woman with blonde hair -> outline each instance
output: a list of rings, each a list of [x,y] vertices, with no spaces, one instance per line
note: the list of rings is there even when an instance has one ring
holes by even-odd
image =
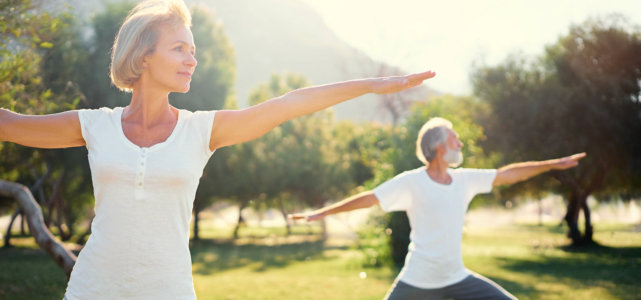
[[[187,93],[197,62],[194,56],[196,49],[191,30],[191,15],[181,0],[150,0],[139,4],[128,14],[113,44],[110,77],[116,87],[131,94],[131,102],[125,107],[77,110],[42,116],[22,115],[0,108],[0,140],[41,148],[60,148],[86,146],[93,180],[95,199],[95,217],[92,223],[92,234],[74,266],[65,294],[65,299],[195,299],[188,242],[193,199],[205,164],[216,149],[257,138],[287,120],[317,111],[367,93],[393,93],[418,85],[436,74],[431,71],[404,76],[356,80],[300,89],[246,109],[192,112],[175,108],[169,104],[168,97],[171,92]]]

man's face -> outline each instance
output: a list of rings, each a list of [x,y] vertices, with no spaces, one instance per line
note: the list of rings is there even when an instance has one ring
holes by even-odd
[[[463,143],[459,139],[458,134],[452,130],[448,130],[448,136],[445,143],[445,153],[443,156],[443,160],[447,163],[452,167],[456,167],[460,165],[463,161],[463,156],[461,150]]]

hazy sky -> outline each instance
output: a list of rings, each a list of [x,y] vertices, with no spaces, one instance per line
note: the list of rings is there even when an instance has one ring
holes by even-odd
[[[406,0],[302,0],[319,12],[331,29],[342,39],[376,59],[397,65],[410,72],[417,72],[428,68],[437,72],[437,78],[432,79],[428,86],[442,92],[460,94],[470,94],[469,72],[471,63],[477,61],[493,64],[498,63],[510,53],[521,52],[531,56],[542,54],[545,45],[552,44],[562,35],[566,35],[571,24],[578,24],[590,17],[619,13],[636,25],[641,25],[641,0],[494,0],[462,1]]]

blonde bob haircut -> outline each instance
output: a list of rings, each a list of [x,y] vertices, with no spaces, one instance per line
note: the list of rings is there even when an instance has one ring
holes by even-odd
[[[440,145],[446,142],[448,135],[448,130],[452,130],[452,123],[444,118],[435,117],[428,120],[422,127],[418,134],[416,145],[416,155],[418,159],[426,165],[434,159],[436,155],[436,148]]]
[[[143,71],[143,58],[154,51],[158,38],[161,33],[159,27],[163,25],[175,26],[180,25],[191,27],[191,14],[182,0],[148,0],[140,3],[131,10],[120,28],[113,45],[111,53],[110,78],[113,84],[119,89],[126,92],[131,92],[134,84],[140,77]]]

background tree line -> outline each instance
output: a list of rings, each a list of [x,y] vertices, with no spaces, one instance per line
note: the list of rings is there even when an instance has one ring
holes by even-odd
[[[441,96],[415,104],[407,116],[396,125],[362,124],[335,120],[330,110],[291,120],[256,141],[217,150],[204,172],[194,205],[194,240],[199,238],[199,212],[217,201],[233,202],[239,206],[238,224],[231,234],[237,236],[243,222],[242,210],[250,206],[257,209],[276,208],[283,214],[335,201],[362,188],[372,188],[402,171],[421,166],[414,154],[416,133],[429,117],[439,116],[451,119],[464,144],[465,167],[492,168],[516,161],[545,159],[585,151],[589,155],[579,169],[540,176],[534,180],[498,190],[495,194],[475,201],[475,205],[504,201],[519,196],[541,196],[548,193],[562,194],[567,204],[566,222],[571,241],[575,246],[593,242],[588,196],[603,200],[613,198],[630,199],[641,195],[641,104],[639,100],[641,73],[641,35],[639,28],[616,17],[587,21],[571,28],[568,33],[546,48],[542,57],[531,58],[516,54],[493,66],[477,65],[472,73],[475,94],[468,96]],[[82,24],[69,14],[51,15],[35,9],[40,2],[10,0],[0,4],[0,58],[0,106],[22,113],[43,114],[72,109],[124,106],[130,97],[111,86],[108,76],[109,50],[119,26],[133,3],[110,4],[104,12],[92,17],[88,24]],[[28,186],[43,208],[47,225],[62,239],[82,244],[89,233],[93,197],[85,149],[41,150],[1,142],[0,178]],[[233,48],[213,13],[203,8],[193,7],[193,31],[197,46],[198,67],[189,94],[169,96],[176,107],[194,110],[207,110],[237,107],[234,92],[235,61]],[[402,263],[408,240],[408,223],[403,213],[395,213],[377,220],[382,234],[390,227],[386,242],[397,264]],[[292,74],[276,74],[254,89],[248,102],[254,104],[310,84],[303,76]],[[18,216],[21,212],[12,199],[0,198],[0,212]],[[582,210],[586,221],[581,233],[577,218]],[[4,246],[10,245],[11,232],[7,229]]]

